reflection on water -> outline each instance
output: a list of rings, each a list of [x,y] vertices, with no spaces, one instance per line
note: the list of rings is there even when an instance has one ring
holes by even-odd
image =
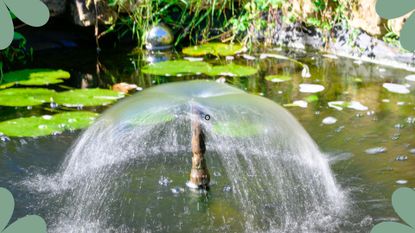
[[[303,62],[310,67],[311,78],[301,77],[302,67],[292,61],[280,60],[270,57],[260,60],[260,53],[255,53],[250,57],[236,56],[233,61],[213,58],[210,62],[216,65],[232,62],[256,67],[260,69],[259,73],[252,77],[225,77],[228,83],[248,92],[266,97],[286,107],[296,117],[319,146],[330,158],[333,170],[340,185],[350,193],[350,198],[355,209],[354,215],[347,218],[351,223],[342,232],[367,232],[373,224],[385,219],[396,218],[390,205],[390,196],[395,189],[402,186],[415,187],[415,109],[415,82],[405,76],[412,74],[407,71],[365,63],[343,58],[335,59],[312,52],[278,52]],[[131,54],[127,52],[104,52],[98,65],[94,53],[69,51],[61,53],[53,53],[39,57],[37,66],[70,70],[74,78],[65,84],[73,86],[98,86],[106,88],[120,82],[134,83],[145,89],[151,86],[173,81],[213,78],[204,76],[166,77],[143,75],[140,71],[140,67],[155,60],[139,53]],[[19,139],[13,139],[9,142],[0,141],[0,146],[2,153],[0,186],[4,186],[23,194],[15,194],[17,205],[17,216],[33,211],[47,213],[41,206],[29,204],[45,201],[39,193],[31,193],[20,182],[37,173],[52,174],[64,157],[64,153],[77,135],[73,134],[61,135],[23,142]],[[1,108],[0,120],[43,113],[43,108],[25,109]],[[293,77],[288,81],[275,83],[264,80],[265,76],[274,74],[287,75]],[[324,90],[313,93],[301,91],[300,84],[315,84],[323,86]],[[404,87],[392,93],[385,83],[400,84]],[[367,153],[367,149],[383,148],[383,153]],[[336,107],[330,107],[328,102],[344,101]],[[302,101],[307,104],[300,107],[291,104],[297,101]],[[337,120],[329,125],[322,122],[328,118]],[[349,107],[352,101],[358,102],[360,107]],[[181,54],[170,54],[169,59],[179,58]],[[266,53],[278,53],[271,50]],[[103,111],[99,108],[91,110]]]

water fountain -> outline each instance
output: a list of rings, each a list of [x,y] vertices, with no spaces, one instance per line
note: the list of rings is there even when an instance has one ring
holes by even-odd
[[[45,216],[53,223],[52,232],[329,232],[334,232],[345,209],[345,197],[336,184],[325,157],[299,123],[285,110],[273,102],[262,97],[251,95],[230,86],[209,81],[189,81],[162,85],[144,91],[126,99],[107,110],[94,125],[84,132],[73,147],[60,171],[56,176],[50,201],[50,216]],[[193,155],[192,178],[195,172],[195,164],[205,163],[202,184],[207,185],[209,176],[207,166],[211,175],[210,191],[192,191],[186,185],[192,165],[192,151]]]

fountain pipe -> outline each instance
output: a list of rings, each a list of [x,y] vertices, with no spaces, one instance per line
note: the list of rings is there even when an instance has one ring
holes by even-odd
[[[202,127],[201,122],[201,111],[196,107],[192,104],[192,119],[191,123],[192,137],[191,145],[192,143],[192,154],[193,152],[192,161],[192,167],[190,175],[189,187],[201,189],[207,189],[210,181],[210,177],[209,172],[207,168],[206,161],[204,157],[204,154],[206,150],[205,143],[205,138]]]

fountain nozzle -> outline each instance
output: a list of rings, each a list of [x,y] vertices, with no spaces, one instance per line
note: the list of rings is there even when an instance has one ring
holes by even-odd
[[[202,129],[201,122],[201,111],[196,107],[192,105],[192,113],[193,113],[191,125],[192,129],[192,141],[191,139],[193,157],[192,155],[192,167],[190,175],[190,180],[187,185],[191,188],[202,189],[207,189],[209,185],[210,180],[210,176],[209,172],[207,168],[206,161],[204,157],[204,154],[206,150],[205,143],[205,137]]]

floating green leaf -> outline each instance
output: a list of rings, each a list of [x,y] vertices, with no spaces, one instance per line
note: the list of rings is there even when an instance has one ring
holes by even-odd
[[[152,113],[148,112],[148,113],[141,115],[132,120],[132,123],[136,125],[154,125],[171,121],[176,117],[172,114],[167,112],[158,112]]]
[[[213,124],[212,130],[215,133],[222,136],[235,137],[248,137],[257,135],[262,133],[264,129],[262,125],[255,123],[244,121],[240,122],[234,121],[236,122],[220,122]]]
[[[44,103],[50,102],[56,93],[55,91],[47,89],[41,88],[13,88],[0,91],[0,105],[5,106],[31,106],[40,105]]]
[[[62,92],[56,94],[54,100],[55,103],[69,107],[95,106],[106,105],[110,104],[114,102],[119,99],[124,97],[124,94],[112,90],[102,89],[97,88],[95,89],[83,89],[73,90]]]
[[[25,69],[27,70],[22,70],[10,72],[4,74],[2,82],[0,84],[0,88],[6,88],[12,86],[16,84],[22,85],[39,86],[53,84],[62,83],[64,79],[70,78],[70,73],[62,70],[37,69]]]
[[[279,82],[283,82],[291,80],[291,77],[290,76],[282,75],[270,75],[265,77],[265,78],[268,82],[269,81],[276,83]]]
[[[242,45],[237,44],[233,44],[213,43],[207,43],[201,45],[188,47],[183,49],[182,52],[187,55],[194,56],[202,56],[210,54],[216,56],[229,56],[234,55],[242,51],[243,49]]]
[[[210,76],[220,76],[218,75],[225,76],[237,77],[246,76],[250,76],[255,74],[259,71],[255,68],[247,66],[237,65],[233,63],[231,63],[226,65],[220,66],[215,66],[210,70],[206,74]]]
[[[196,74],[206,73],[212,68],[208,63],[200,61],[177,60],[171,60],[173,61],[168,61],[151,64],[147,65],[148,66],[143,67],[142,72],[147,74],[165,76],[191,75]]]
[[[13,137],[33,137],[51,135],[56,133],[60,133],[67,130],[72,130],[81,129],[86,127],[93,123],[98,114],[91,112],[80,111],[82,112],[70,112],[62,113],[54,115],[47,115],[40,117],[30,117],[14,119],[2,122],[0,122],[0,132],[5,135]]]

